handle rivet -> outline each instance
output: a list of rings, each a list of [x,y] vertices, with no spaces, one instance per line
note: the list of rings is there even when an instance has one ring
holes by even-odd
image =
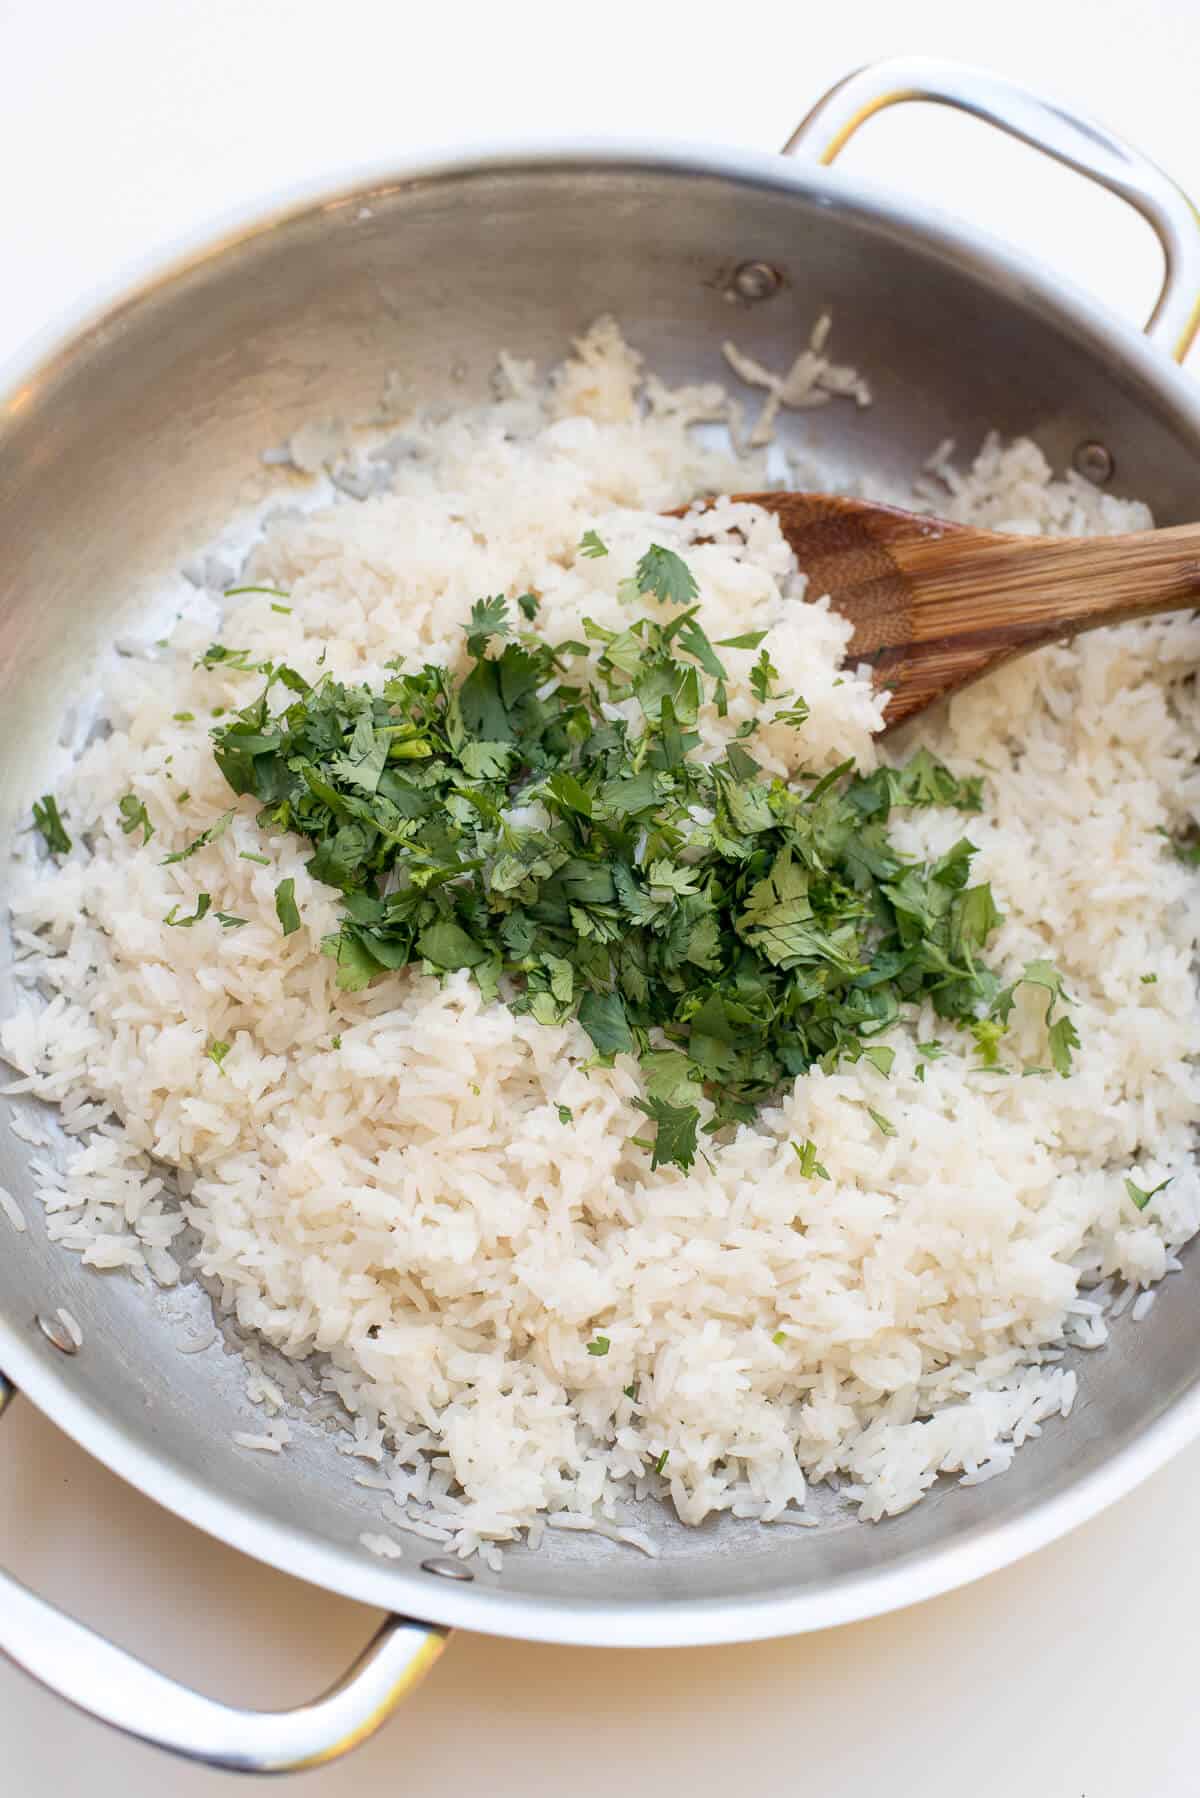
[[[776,269],[763,261],[749,261],[740,265],[733,274],[731,286],[732,292],[738,297],[749,302],[757,302],[767,299],[777,292],[782,284],[782,277]]]
[[[56,1318],[48,1318],[38,1313],[35,1317],[35,1322],[45,1337],[53,1346],[66,1355],[73,1356],[78,1352],[78,1345],[66,1327]]]
[[[1074,469],[1093,485],[1103,486],[1112,478],[1115,466],[1113,455],[1103,443],[1093,440],[1087,440],[1078,445],[1072,459]]]
[[[420,1563],[422,1570],[441,1577],[462,1582],[472,1582],[475,1576],[462,1562],[448,1557],[432,1557]]]

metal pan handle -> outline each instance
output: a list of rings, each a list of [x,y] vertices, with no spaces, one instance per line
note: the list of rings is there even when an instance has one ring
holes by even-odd
[[[1184,193],[1154,164],[1096,122],[1069,113],[1056,104],[987,71],[934,58],[914,56],[886,60],[855,71],[829,90],[800,124],[785,146],[785,153],[800,151],[830,165],[857,129],[874,114],[899,102],[922,101],[944,104],[980,118],[1095,181],[1133,206],[1151,225],[1163,249],[1166,267],[1162,290],[1145,331],[1149,339],[1177,361],[1183,361],[1200,325],[1200,214]]]
[[[0,1573],[0,1651],[55,1693],[92,1716],[132,1736],[186,1758],[229,1771],[276,1775],[330,1763],[372,1735],[427,1672],[445,1645],[445,1630],[395,1615],[388,1617],[345,1676],[321,1697],[295,1709],[277,1713],[243,1710],[208,1699],[174,1682],[46,1603],[10,1576]],[[11,1385],[0,1373],[0,1413],[14,1393]]]

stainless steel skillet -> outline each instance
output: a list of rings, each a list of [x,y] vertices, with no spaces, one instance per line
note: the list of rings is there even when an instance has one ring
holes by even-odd
[[[821,415],[822,442],[851,465],[903,476],[945,435],[972,446],[989,427],[1033,434],[1056,464],[1071,462],[1149,500],[1164,525],[1195,517],[1200,478],[1200,391],[1177,369],[1200,316],[1200,218],[1163,174],[1099,129],[988,75],[909,58],[852,76],[819,104],[789,143],[795,159],[684,148],[584,144],[443,158],[294,196],[140,276],[122,295],[47,341],[9,373],[0,413],[0,841],[22,827],[54,753],[58,722],[88,683],[98,653],[180,565],[264,490],[259,451],[317,415],[366,416],[391,369],[429,403],[458,404],[482,396],[498,344],[547,364],[596,313],[612,310],[655,367],[674,380],[720,377],[725,336],[770,364],[786,360],[823,306],[834,306],[839,343],[870,366],[876,404],[866,416]],[[93,1275],[45,1241],[23,1142],[0,1128],[0,1179],[31,1217],[28,1234],[0,1238],[0,1369],[77,1441],[145,1492],[243,1551],[393,1614],[336,1694],[281,1717],[240,1712],[185,1693],[0,1575],[0,1648],[72,1702],[148,1740],[221,1766],[277,1772],[330,1760],[375,1728],[439,1651],[447,1625],[566,1643],[653,1645],[725,1641],[816,1629],[928,1597],[1018,1557],[1109,1503],[1200,1431],[1200,1320],[1194,1258],[1145,1321],[1084,1362],[1076,1414],[1025,1450],[1004,1479],[969,1490],[948,1488],[888,1525],[777,1531],[729,1519],[693,1532],[658,1514],[656,1562],[573,1536],[506,1555],[503,1571],[451,1579],[414,1536],[401,1563],[381,1563],[359,1544],[375,1515],[327,1436],[300,1432],[286,1457],[247,1457],[229,1439],[247,1421],[239,1365],[219,1349],[179,1356],[180,1327],[123,1279]],[[975,112],[1121,194],[1147,216],[1166,251],[1166,284],[1145,338],[975,228],[823,167],[872,111],[922,97]],[[54,1314],[65,1303],[82,1325],[83,1348],[68,1354]],[[172,1302],[202,1318],[208,1301],[192,1289]],[[0,1010],[12,981],[0,965]]]

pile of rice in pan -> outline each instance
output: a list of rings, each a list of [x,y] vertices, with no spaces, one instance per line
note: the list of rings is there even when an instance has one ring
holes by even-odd
[[[87,1265],[167,1286],[197,1274],[241,1330],[295,1360],[319,1353],[320,1381],[399,1510],[465,1554],[556,1523],[622,1535],[630,1500],[659,1495],[683,1518],[804,1516],[811,1487],[829,1481],[870,1521],[904,1511],[942,1474],[988,1479],[1076,1393],[1065,1351],[1103,1344],[1114,1312],[1143,1309],[1200,1222],[1194,1122],[1200,1108],[1197,875],[1171,848],[1198,814],[1200,628],[1186,615],[1110,629],[1017,661],[883,745],[870,671],[845,665],[849,626],[803,578],[771,515],[741,504],[664,519],[693,498],[766,486],[763,440],[780,405],[865,402],[866,387],[815,345],[785,380],[737,362],[767,392],[768,428],[748,431],[718,388],[667,391],[604,320],[547,381],[502,358],[495,404],[437,419],[414,417],[380,454],[361,449],[328,502],[269,520],[228,598],[193,587],[167,643],[115,661],[102,690],[105,722],[55,790],[74,848],[49,859],[26,839],[12,922],[28,996],[0,1030],[11,1085],[57,1105],[70,1150],[34,1161],[52,1235]],[[651,541],[676,550],[693,570],[710,639],[761,631],[773,665],[810,708],[805,726],[769,725],[752,744],[768,775],[877,765],[924,743],[956,774],[982,776],[984,809],[968,819],[935,808],[896,817],[894,834],[913,855],[939,856],[967,829],[1003,916],[990,957],[1006,978],[1041,956],[1061,970],[1079,1039],[1068,1077],[1045,1071],[1044,995],[1019,994],[1003,1068],[986,1066],[972,1037],[916,1015],[889,1030],[890,1072],[866,1060],[802,1074],[747,1123],[712,1139],[690,1170],[649,1164],[637,1064],[626,1054],[601,1067],[579,1022],[547,1026],[484,997],[465,968],[442,979],[412,967],[347,993],[321,943],[339,925],[340,895],[312,878],[301,838],[259,829],[254,798],[233,799],[212,757],[213,715],[245,705],[257,683],[238,667],[196,665],[215,636],[316,678],[379,684],[392,660],[463,665],[465,618],[480,595],[536,593],[536,630],[556,640],[628,622],[628,579]],[[1095,535],[1149,526],[1147,508],[1054,476],[1034,444],[989,442],[965,474],[940,461],[938,510],[994,529]],[[753,710],[750,651],[729,650],[728,714],[700,713],[701,755],[718,756]],[[176,927],[202,894],[244,925]],[[234,804],[230,826],[185,860],[165,862]],[[282,935],[276,891],[291,879],[301,927]],[[126,795],[142,804],[155,834],[124,828]],[[825,1178],[807,1177],[794,1144],[814,1143]],[[288,1450],[284,1418],[247,1444]],[[733,422],[733,449],[696,423]],[[590,530],[609,553],[579,553]]]

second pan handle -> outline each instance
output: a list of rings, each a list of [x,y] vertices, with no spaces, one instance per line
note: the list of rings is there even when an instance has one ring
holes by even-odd
[[[1145,334],[1177,362],[1184,359],[1200,326],[1200,213],[1182,190],[1155,164],[1103,126],[992,72],[932,57],[906,56],[871,64],[848,75],[827,92],[795,130],[785,146],[785,153],[799,151],[829,165],[864,122],[885,108],[903,102],[924,101],[946,105],[982,119],[1105,187],[1132,205],[1151,225],[1163,250],[1166,264],[1162,288]]]
[[[427,1672],[445,1646],[445,1630],[396,1615],[388,1617],[341,1680],[322,1696],[295,1709],[274,1713],[239,1709],[202,1696],[166,1677],[46,1602],[10,1576],[0,1572],[0,1652],[56,1694],[92,1716],[132,1736],[176,1754],[226,1771],[277,1774],[317,1767],[340,1757],[375,1733]],[[0,1373],[0,1413],[13,1395],[12,1385]]]

